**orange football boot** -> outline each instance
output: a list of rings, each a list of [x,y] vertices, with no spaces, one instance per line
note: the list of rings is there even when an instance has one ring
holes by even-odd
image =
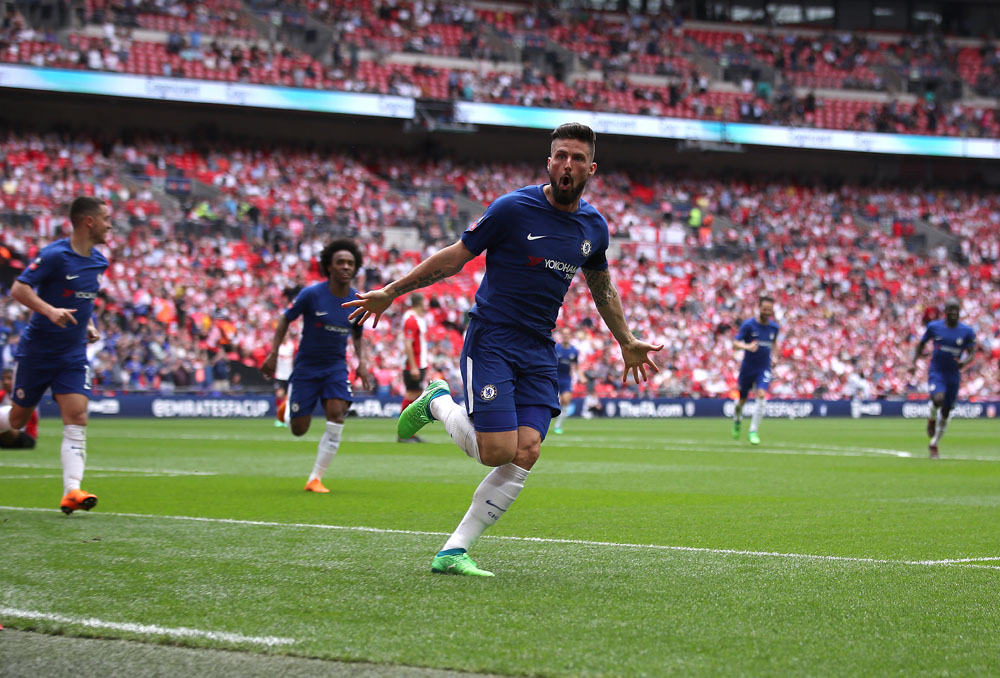
[[[69,491],[62,499],[60,505],[61,510],[67,515],[78,509],[89,511],[97,505],[99,499],[94,495],[82,490],[77,489]]]
[[[325,487],[318,478],[316,478],[309,481],[306,485],[304,489],[308,492],[323,493],[328,493],[331,491]]]

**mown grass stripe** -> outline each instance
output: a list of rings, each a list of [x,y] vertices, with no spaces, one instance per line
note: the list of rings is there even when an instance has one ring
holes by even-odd
[[[900,560],[847,556],[793,553],[670,545],[629,543],[588,540],[498,535],[484,535],[482,539],[522,542],[652,550],[756,557],[881,565],[971,567],[1000,570],[1000,565],[982,565],[983,561],[1000,560],[1000,557],[987,556],[978,558],[935,560]],[[101,512],[94,515],[132,518],[172,520],[235,525],[329,530],[398,535],[448,537],[451,533],[444,532],[408,530],[362,526],[348,526],[302,523],[290,523],[190,516],[164,515],[110,512]],[[0,510],[56,512],[54,509],[26,507],[0,506]]]

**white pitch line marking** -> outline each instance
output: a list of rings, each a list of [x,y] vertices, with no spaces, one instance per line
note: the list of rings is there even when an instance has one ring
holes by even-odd
[[[91,628],[101,628],[153,636],[166,636],[178,638],[201,638],[233,643],[249,643],[269,646],[296,644],[296,639],[271,636],[246,636],[238,633],[204,630],[182,627],[166,627],[145,624],[114,622],[87,617],[73,617],[50,613],[6,607],[0,607],[0,616],[36,620],[50,621],[67,624],[79,625]]]
[[[979,561],[1000,560],[1000,557],[985,557],[977,559],[947,560],[898,560],[828,555],[808,554],[668,545],[627,543],[571,539],[485,535],[481,539],[524,542],[638,549],[665,551],[747,556],[836,562],[917,566],[946,566],[973,567],[1000,570],[1000,565],[981,565]],[[394,534],[418,536],[451,536],[448,532],[406,530],[360,526],[346,526],[300,523],[288,523],[188,516],[101,512],[93,515],[102,516],[172,520],[237,525],[327,530],[384,534]],[[0,506],[0,510],[55,512],[55,509],[6,506]]]
[[[214,472],[202,471],[188,471],[165,469],[139,469],[104,467],[87,467],[88,474],[91,472],[106,472],[130,474],[141,474],[162,476],[214,476],[219,474]],[[53,468],[51,465],[19,463],[4,463],[0,462],[0,468],[17,468],[49,470]]]

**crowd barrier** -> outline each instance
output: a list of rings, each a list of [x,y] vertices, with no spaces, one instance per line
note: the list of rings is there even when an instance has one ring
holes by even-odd
[[[96,396],[90,401],[89,412],[92,417],[217,418],[257,418],[275,416],[274,397],[268,394],[224,395],[190,395],[122,394],[111,396]],[[615,418],[661,418],[732,417],[734,402],[728,399],[644,399],[604,398],[596,401],[589,399],[574,399],[571,411],[571,416],[582,416],[585,407],[587,416]],[[774,400],[766,401],[765,416],[777,418],[832,417],[866,418],[871,417],[900,417],[910,419],[927,418],[929,407],[926,400],[903,401],[899,400],[856,401],[840,400]],[[359,396],[352,406],[351,414],[360,417],[396,417],[400,410],[400,397]],[[953,416],[957,418],[995,418],[1000,410],[1000,401],[962,402],[955,406]],[[58,409],[51,397],[46,397],[40,405],[40,416],[58,417]],[[744,416],[752,416],[757,403],[750,401],[745,405]],[[323,414],[318,405],[314,415]]]

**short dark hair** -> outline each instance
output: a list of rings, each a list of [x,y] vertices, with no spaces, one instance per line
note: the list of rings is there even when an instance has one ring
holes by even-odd
[[[763,304],[764,302],[768,302],[775,303],[775,299],[769,295],[763,294],[765,295],[760,295],[758,302],[759,304]]]
[[[561,125],[554,129],[551,134],[551,143],[559,139],[576,139],[587,143],[590,147],[591,162],[596,155],[596,133],[588,126],[581,123],[572,122]]]
[[[946,300],[944,307],[946,310],[951,307],[957,308],[961,311],[961,304],[957,297],[951,297]]]
[[[356,243],[351,238],[341,238],[331,242],[325,246],[320,255],[320,265],[322,273],[329,278],[329,267],[332,262],[334,253],[341,250],[350,252],[353,256],[355,261],[355,271],[360,270],[362,263],[362,254],[360,249]]]
[[[96,216],[99,212],[100,206],[105,205],[105,201],[99,198],[88,196],[81,196],[74,199],[71,204],[69,213],[70,221],[73,226],[77,226],[84,217],[89,216]]]

